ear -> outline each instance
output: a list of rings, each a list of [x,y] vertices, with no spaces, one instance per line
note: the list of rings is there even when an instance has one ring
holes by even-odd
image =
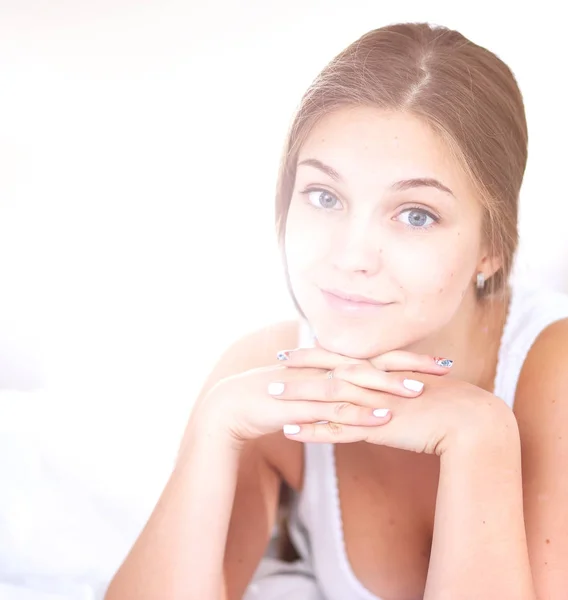
[[[486,280],[496,273],[502,266],[502,261],[499,257],[488,254],[482,254],[479,261],[478,261],[476,273],[481,272],[484,274]]]

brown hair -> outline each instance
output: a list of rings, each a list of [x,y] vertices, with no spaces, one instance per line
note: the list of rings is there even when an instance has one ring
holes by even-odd
[[[518,241],[517,227],[519,194],[526,166],[528,136],[523,100],[513,73],[496,55],[470,41],[457,31],[425,23],[392,25],[370,31],[346,48],[323,69],[304,95],[288,134],[281,163],[276,194],[276,224],[280,245],[283,252],[286,220],[295,179],[298,152],[311,129],[323,116],[343,106],[363,105],[406,112],[421,118],[441,136],[473,184],[485,210],[483,229],[492,255],[499,258],[502,266],[487,282],[479,297],[502,291],[506,287]]]
[[[403,111],[423,119],[445,142],[473,184],[485,211],[483,229],[492,255],[500,259],[501,267],[478,293],[478,297],[494,296],[506,289],[517,245],[518,199],[526,165],[528,136],[523,100],[513,73],[495,54],[473,43],[457,31],[425,23],[392,25],[370,31],[345,49],[324,68],[304,95],[287,137],[279,174],[276,199],[276,225],[285,265],[284,240],[287,214],[295,181],[298,152],[311,129],[323,116],[343,106],[372,106],[387,110]],[[283,520],[280,532],[282,536],[281,555],[293,557]],[[303,314],[294,297],[288,279],[288,285],[297,309]]]

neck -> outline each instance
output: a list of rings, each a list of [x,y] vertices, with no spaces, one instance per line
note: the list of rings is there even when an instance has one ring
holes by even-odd
[[[495,375],[501,338],[508,311],[510,292],[493,299],[477,299],[473,290],[464,297],[459,310],[450,322],[441,330],[434,335],[406,349],[414,352],[428,354],[452,359],[455,362],[451,372],[448,376],[466,381],[491,392],[493,391]]]

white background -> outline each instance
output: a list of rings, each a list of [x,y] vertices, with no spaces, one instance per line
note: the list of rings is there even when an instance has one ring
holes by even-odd
[[[188,403],[221,349],[245,331],[294,314],[284,288],[273,232],[273,190],[283,137],[301,93],[321,67],[344,46],[370,28],[397,21],[426,20],[451,26],[497,53],[512,67],[524,92],[530,128],[530,160],[523,192],[520,267],[532,277],[568,291],[568,240],[564,230],[568,212],[565,181],[567,122],[564,91],[565,56],[561,19],[539,2],[539,12],[496,3],[478,3],[468,12],[456,3],[306,0],[197,2],[102,0],[94,1],[0,1],[0,237],[3,278],[2,320],[10,338],[31,340],[42,327],[44,371],[53,384],[148,390],[148,402],[159,389],[181,394]]]
[[[381,2],[374,0],[185,1],[159,0],[0,0],[0,387],[50,387],[52,396],[2,396],[0,424],[14,435],[2,435],[1,485],[17,500],[0,508],[8,528],[29,541],[20,545],[21,557],[9,547],[0,548],[25,573],[61,574],[61,580],[105,582],[132,543],[166,479],[193,397],[224,346],[248,330],[295,315],[285,287],[276,247],[273,224],[274,187],[280,151],[293,111],[307,85],[328,60],[366,30],[399,21],[428,21],[452,27],[503,57],[517,75],[525,98],[530,130],[530,157],[522,198],[519,275],[568,292],[568,256],[566,174],[565,26],[552,2],[539,2],[524,10],[517,3],[475,2],[466,9],[458,2]]]
[[[12,376],[33,386],[43,380],[73,403],[57,417],[77,437],[78,414],[101,442],[97,457],[106,456],[106,484],[129,493],[148,479],[147,461],[161,451],[171,457],[196,392],[221,350],[235,338],[256,327],[295,315],[283,283],[273,227],[274,188],[280,151],[293,111],[307,85],[328,60],[365,31],[393,22],[424,20],[452,27],[503,57],[516,74],[525,98],[530,130],[530,160],[522,194],[520,275],[568,292],[568,204],[566,196],[566,58],[564,21],[551,1],[521,9],[518,3],[476,2],[467,9],[458,2],[387,2],[355,0],[202,1],[142,0],[0,0],[0,356],[8,385]],[[123,476],[125,464],[136,473],[126,482]]]

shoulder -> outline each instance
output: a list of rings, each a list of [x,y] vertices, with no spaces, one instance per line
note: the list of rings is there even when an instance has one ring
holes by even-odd
[[[517,388],[514,410],[518,425],[521,443],[525,524],[533,577],[537,589],[560,596],[568,583],[565,566],[568,559],[568,520],[565,508],[568,502],[568,472],[565,465],[568,460],[568,435],[565,430],[568,419],[568,317],[551,324],[540,333],[530,350],[523,366]]]
[[[298,345],[299,331],[300,324],[298,320],[291,320],[275,323],[261,328],[248,333],[236,340],[223,351],[208,376],[203,388],[202,393],[207,391],[222,379],[253,369],[269,366],[276,363],[276,355],[278,351],[293,348]]]
[[[551,405],[558,405],[557,410],[564,404],[568,408],[568,317],[556,321],[542,330],[534,342],[527,355],[521,370],[516,391],[514,409],[518,419],[524,420],[535,418],[539,412],[551,410]]]
[[[549,325],[539,334],[527,355],[520,374],[515,396],[514,411],[519,429],[523,455],[523,472],[530,478],[537,477],[537,470],[544,469],[555,471],[559,469],[565,470],[564,466],[558,462],[559,457],[563,461],[568,455],[568,436],[558,429],[568,422],[568,318],[564,318]]]

